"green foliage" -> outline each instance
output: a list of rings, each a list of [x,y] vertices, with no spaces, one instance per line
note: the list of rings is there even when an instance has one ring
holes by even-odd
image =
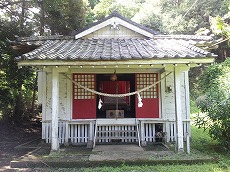
[[[140,9],[135,15],[132,19],[133,20],[138,23],[140,23],[153,29],[154,30],[162,31],[163,24],[162,21],[161,10],[158,1],[146,0],[143,4],[142,2]]]
[[[227,13],[228,9],[229,1],[225,0],[224,1],[214,0],[208,0],[210,1],[202,0],[198,0],[200,1],[195,0],[191,1],[185,0],[176,1],[168,0],[145,0],[141,5],[140,9],[133,18],[133,20],[139,23],[143,24],[152,28],[160,31],[163,33],[170,33],[193,34],[200,28],[204,27],[208,28],[210,25],[209,20],[209,16],[215,16],[219,15],[221,16]]]
[[[230,54],[229,46],[230,48],[230,23],[227,23],[224,18],[220,17],[221,16],[218,16],[214,17],[210,17],[210,22],[211,26],[210,28],[214,34],[218,36],[219,37],[221,37],[226,40],[227,43],[223,43],[225,44],[227,45],[222,45],[224,48],[225,46],[226,50],[227,48]],[[230,4],[229,6],[229,14],[230,12]],[[230,15],[229,18],[230,20]]]
[[[200,111],[196,104],[195,100],[191,98],[190,101],[190,114],[196,114],[200,112]]]
[[[70,33],[71,31],[80,29],[85,25],[86,19],[86,14],[88,9],[88,5],[87,1],[83,0],[57,0],[49,1],[45,0],[43,6],[44,4],[45,21],[45,25],[49,27],[51,30],[52,34],[61,34],[66,35]]]
[[[205,129],[209,128],[209,132],[212,138],[219,141],[225,148],[230,149],[230,58],[221,64],[214,65],[207,68],[201,78],[199,83],[201,91],[204,94],[197,99],[197,104],[203,114],[197,116],[196,121],[195,120],[196,125]]]
[[[17,122],[28,117],[28,115],[24,112],[28,112],[31,105],[32,91],[32,87],[34,80],[34,71],[30,68],[26,68],[18,69],[17,64],[14,57],[18,54],[12,51],[11,46],[7,39],[11,39],[20,32],[17,28],[17,24],[9,23],[5,23],[0,30],[0,93],[1,91],[0,98],[0,118],[7,120],[12,119],[12,121]]]
[[[126,0],[125,3],[121,0],[102,0],[94,7],[93,12],[94,14],[96,19],[101,19],[110,14],[114,11],[116,11],[120,13],[122,15],[130,19],[131,18],[137,13],[140,8],[140,3],[132,0]]]

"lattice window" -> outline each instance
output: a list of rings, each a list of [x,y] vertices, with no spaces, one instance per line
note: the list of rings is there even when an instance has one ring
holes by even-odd
[[[95,79],[95,76],[90,74],[74,74],[73,77],[74,81],[75,81],[80,84],[90,89],[94,90],[95,88],[95,83],[94,85],[95,81],[94,83]],[[95,97],[94,93],[92,93],[84,89],[79,87],[75,84],[74,85],[73,91],[74,99],[94,99]]]
[[[139,90],[148,86],[158,81],[158,74],[156,73],[152,73],[150,74],[136,74],[136,80],[137,90]],[[158,84],[154,86],[147,90],[140,93],[141,97],[144,98],[158,98]]]

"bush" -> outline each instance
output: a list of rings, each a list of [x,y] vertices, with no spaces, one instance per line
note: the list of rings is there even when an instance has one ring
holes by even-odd
[[[197,126],[205,129],[209,128],[209,133],[212,138],[219,141],[225,148],[230,149],[230,59],[227,59],[225,62],[211,66],[206,69],[201,77],[199,85],[203,95],[199,97],[196,101],[197,105],[203,113],[197,116],[195,122]]]

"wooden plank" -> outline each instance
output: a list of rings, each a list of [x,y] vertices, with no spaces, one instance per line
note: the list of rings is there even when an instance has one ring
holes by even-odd
[[[65,129],[65,145],[68,145],[69,135],[69,126],[68,122],[66,122]]]
[[[136,125],[136,123],[135,118],[128,118],[124,120],[125,119],[118,118],[116,119],[97,119],[97,124],[98,126],[103,125],[103,126],[110,125],[116,126],[127,125]]]
[[[80,136],[81,132],[81,125],[77,125],[77,142],[80,143],[81,141],[81,136],[80,138],[81,134]]]
[[[149,124],[145,124],[145,133],[146,141],[150,141],[149,136]]]

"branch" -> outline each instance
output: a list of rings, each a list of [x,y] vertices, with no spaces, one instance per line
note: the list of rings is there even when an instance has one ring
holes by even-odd
[[[6,7],[10,6],[24,2],[22,1],[16,1],[14,2],[8,2],[5,4],[1,3],[0,8],[0,9],[4,9]],[[31,2],[29,1],[24,1],[27,2]]]

